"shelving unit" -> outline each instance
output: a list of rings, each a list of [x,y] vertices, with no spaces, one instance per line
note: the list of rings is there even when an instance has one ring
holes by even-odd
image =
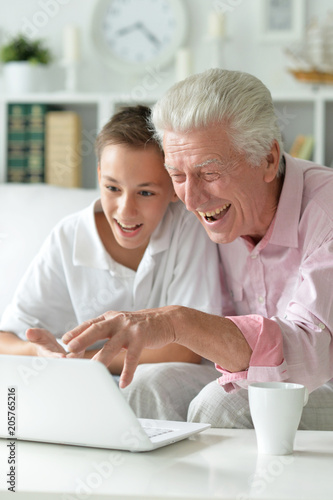
[[[285,150],[289,151],[294,140],[298,134],[311,135],[314,137],[314,145],[313,161],[324,165],[331,166],[333,159],[333,148],[329,146],[329,139],[333,131],[333,90],[322,88],[318,88],[318,90],[302,89],[302,92],[294,93],[272,93],[273,99],[284,141]],[[330,122],[326,121],[330,116]]]
[[[94,141],[97,133],[115,111],[122,105],[137,103],[130,95],[119,94],[83,93],[70,94],[66,93],[46,93],[15,96],[0,96],[0,184],[6,181],[6,159],[7,115],[8,105],[12,103],[43,103],[51,105],[60,105],[64,109],[73,110],[80,114],[82,122],[82,143],[81,141],[83,172],[83,188],[95,188],[97,179],[96,172],[96,162],[94,150]],[[331,138],[333,134],[333,90],[322,87],[315,90],[303,88],[299,93],[273,92],[272,96],[277,113],[279,124],[282,130],[286,151],[289,150],[297,134],[313,135],[315,143],[313,161],[330,166],[333,161],[333,142]],[[140,103],[151,105],[158,99],[159,95],[152,95]]]
[[[97,184],[96,161],[94,149],[94,144],[95,138],[98,132],[120,106],[131,103],[136,104],[130,95],[123,95],[84,93],[71,94],[65,93],[41,93],[16,96],[0,96],[0,183],[6,182],[7,144],[7,121],[8,105],[14,103],[40,103],[59,106],[63,109],[77,112],[81,116],[82,126],[81,152],[82,158],[82,187],[87,188],[95,188]],[[144,102],[149,105],[156,101],[157,95]]]

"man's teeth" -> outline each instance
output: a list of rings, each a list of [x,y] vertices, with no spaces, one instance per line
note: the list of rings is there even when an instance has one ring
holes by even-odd
[[[215,211],[202,212],[198,211],[199,215],[202,217],[212,217],[219,214],[223,211],[227,209],[230,205],[230,203],[227,203],[221,207],[214,210]]]

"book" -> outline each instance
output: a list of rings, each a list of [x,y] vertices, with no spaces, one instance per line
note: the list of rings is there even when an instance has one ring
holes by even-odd
[[[38,103],[26,104],[17,103],[8,105],[8,124],[7,147],[7,182],[44,182],[44,153],[45,131],[45,116],[48,109],[47,105]]]
[[[297,135],[290,149],[289,154],[294,157],[298,157],[298,154],[301,148],[305,141],[305,136],[300,134],[301,135]]]
[[[305,135],[299,134],[301,135],[297,135],[291,147],[289,154],[294,157],[306,160],[310,160],[311,159],[314,147],[314,137],[309,135]]]
[[[79,115],[72,111],[49,111],[46,116],[45,166],[45,181],[50,184],[66,187],[81,187],[82,166],[81,151],[81,121]]]
[[[27,117],[28,107],[24,104],[8,104],[7,151],[7,182],[25,182],[26,178],[27,154]]]
[[[34,104],[28,105],[27,118],[27,153],[26,176],[26,182],[44,182],[44,169],[45,153],[44,149],[45,137],[45,119],[48,108],[49,109],[47,105],[38,103],[39,104]]]
[[[314,137],[312,136],[306,136],[304,143],[302,145],[298,154],[298,158],[306,160],[311,160],[313,152],[314,146]]]

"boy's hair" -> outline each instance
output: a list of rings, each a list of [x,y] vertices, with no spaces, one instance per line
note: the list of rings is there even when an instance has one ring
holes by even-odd
[[[151,110],[149,107],[141,105],[122,107],[119,112],[115,113],[111,118],[104,126],[97,136],[95,143],[95,149],[98,161],[100,162],[103,149],[109,145],[115,145],[122,144],[137,148],[144,148],[148,146],[154,146],[163,154],[158,141],[154,137],[155,130],[152,127],[150,122]]]

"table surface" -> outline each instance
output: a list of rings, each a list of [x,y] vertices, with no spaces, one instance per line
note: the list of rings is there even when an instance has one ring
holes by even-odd
[[[198,499],[273,500],[333,500],[333,431],[297,431],[294,454],[287,456],[261,456],[257,454],[255,434],[253,430],[209,429],[188,439],[151,452],[136,453],[71,446],[15,441],[16,474],[15,478],[16,492],[15,498],[29,500],[79,500],[86,497],[92,500],[109,498],[116,499],[194,500]],[[7,491],[6,475],[9,470],[9,440],[0,439],[0,499],[14,498],[11,492]]]

